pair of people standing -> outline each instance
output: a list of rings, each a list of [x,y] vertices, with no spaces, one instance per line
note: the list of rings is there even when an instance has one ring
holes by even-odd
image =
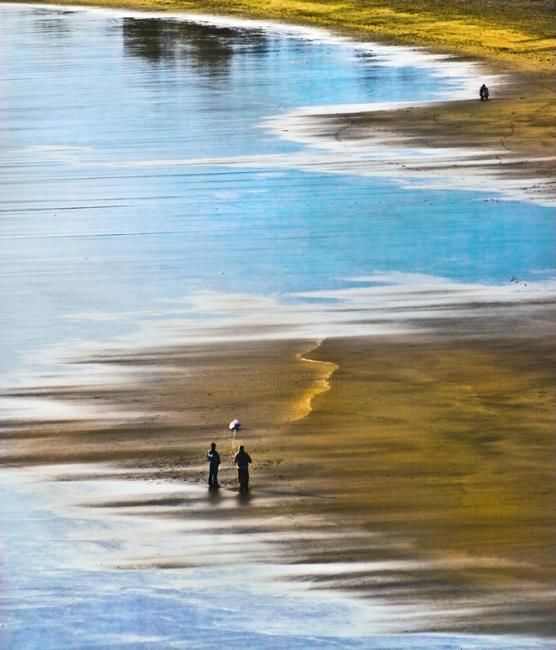
[[[247,492],[249,488],[249,465],[252,461],[250,456],[245,450],[242,444],[234,458],[234,463],[237,467],[240,492]],[[207,459],[209,463],[209,472],[208,483],[209,489],[216,489],[220,487],[218,483],[218,470],[221,462],[219,454],[216,448],[216,443],[212,442],[209,450],[207,454]]]

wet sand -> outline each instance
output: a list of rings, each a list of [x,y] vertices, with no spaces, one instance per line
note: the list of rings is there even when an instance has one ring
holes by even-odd
[[[67,463],[93,462],[119,467],[119,477],[128,480],[168,480],[202,488],[206,479],[205,447],[216,439],[223,457],[221,495],[191,499],[174,492],[126,499],[108,489],[105,500],[89,505],[156,521],[177,519],[232,534],[225,558],[236,557],[252,533],[275,546],[274,562],[292,568],[286,579],[391,602],[430,607],[430,617],[418,617],[407,627],[414,630],[556,635],[551,598],[556,583],[554,498],[556,354],[547,333],[554,314],[550,307],[538,319],[516,315],[511,327],[487,320],[465,326],[439,321],[432,332],[415,336],[329,339],[316,348],[314,342],[252,342],[102,355],[82,362],[105,365],[108,376],[123,366],[129,371],[120,390],[63,387],[39,391],[43,397],[98,404],[112,417],[64,422],[5,422],[3,465],[63,464],[53,478],[112,480],[114,471],[68,472]],[[231,456],[241,442],[254,457],[251,496],[239,502]],[[200,560],[194,555],[142,557],[141,567],[186,569]],[[246,423],[236,440],[224,425],[235,415]],[[36,396],[37,391],[26,390],[19,396]]]
[[[385,163],[394,174],[402,171],[405,178],[422,177],[434,186],[434,177],[456,187],[499,189],[506,198],[531,200],[547,205],[556,205],[555,155],[556,131],[556,106],[553,75],[514,74],[502,85],[494,88],[494,95],[486,103],[475,99],[401,107],[395,110],[362,111],[328,116],[305,116],[311,139],[318,145],[328,142],[361,147],[366,144],[371,152],[376,146],[399,152],[398,161]],[[303,134],[302,123],[297,125],[298,133]]]
[[[433,604],[446,599],[453,605],[480,601],[487,594],[499,604],[489,608],[484,604],[467,624],[474,630],[554,632],[549,595],[556,579],[554,521],[552,514],[556,485],[554,478],[555,442],[554,350],[549,341],[505,339],[497,341],[369,341],[361,340],[327,341],[318,351],[317,358],[332,359],[339,363],[330,391],[316,399],[314,412],[296,428],[289,447],[300,460],[291,472],[310,477],[311,490],[334,497],[326,506],[345,525],[389,534],[398,543],[385,547],[404,556],[410,547],[418,558],[432,560],[431,567],[400,572],[383,586],[385,592],[396,593],[396,582],[417,599],[429,598]],[[313,552],[315,559],[326,561],[346,554],[353,561],[373,553],[366,544]],[[359,578],[356,589],[376,593],[371,576]],[[512,613],[520,615],[512,622]]]
[[[266,430],[279,428],[308,413],[310,396],[321,389],[328,365],[303,361],[301,356],[316,346],[314,342],[254,342],[240,344],[215,344],[199,346],[100,353],[74,364],[82,368],[82,378],[52,380],[53,386],[21,388],[3,393],[7,398],[43,400],[85,409],[83,417],[36,421],[16,418],[2,422],[6,447],[3,456],[4,464],[124,461],[160,465],[167,463],[181,473],[193,463],[203,468],[194,472],[204,476],[205,460],[199,453],[211,440],[228,445],[229,455],[242,439],[248,445],[263,439]],[[248,429],[231,444],[227,423],[239,415],[249,423]],[[87,383],[88,368],[91,374],[105,376],[105,381]]]

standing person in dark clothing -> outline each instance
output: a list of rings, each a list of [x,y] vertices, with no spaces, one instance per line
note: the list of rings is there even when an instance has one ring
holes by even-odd
[[[248,453],[244,451],[244,447],[242,444],[234,459],[234,463],[236,464],[238,471],[238,478],[240,486],[240,492],[247,492],[249,488],[249,465],[252,461]]]
[[[209,450],[207,454],[207,459],[209,463],[209,472],[208,483],[209,489],[215,489],[220,487],[218,483],[218,470],[220,463],[220,458],[219,454],[216,450],[216,443],[212,442]]]
[[[489,91],[488,87],[484,84],[483,84],[480,89],[480,100],[483,101],[487,101],[489,98]]]

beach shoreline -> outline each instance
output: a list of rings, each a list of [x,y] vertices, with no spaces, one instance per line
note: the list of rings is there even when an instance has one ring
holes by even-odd
[[[395,105],[386,108],[369,106],[343,110],[341,106],[322,109],[302,109],[266,122],[277,135],[318,151],[327,152],[328,157],[320,161],[317,155],[309,162],[300,161],[299,167],[321,166],[324,171],[342,173],[343,168],[352,174],[393,178],[407,186],[433,189],[484,190],[497,194],[501,200],[530,202],[547,207],[556,207],[556,189],[554,144],[556,140],[556,113],[550,91],[530,91],[536,84],[535,79],[518,80],[515,75],[499,87],[497,98],[488,102],[466,99]],[[516,90],[524,96],[517,97]]]
[[[549,604],[556,573],[551,507],[556,488],[552,470],[556,452],[552,431],[556,421],[555,356],[548,330],[554,310],[550,308],[536,324],[523,314],[502,329],[491,320],[481,323],[437,322],[427,335],[327,338],[318,345],[308,341],[272,341],[165,349],[113,356],[113,364],[133,367],[138,379],[121,391],[61,386],[40,398],[111,402],[111,410],[124,415],[131,407],[144,415],[110,420],[26,423],[14,425],[3,440],[3,466],[45,469],[52,480],[66,483],[71,493],[80,494],[79,482],[97,481],[104,496],[93,508],[151,522],[175,521],[211,521],[206,526],[232,534],[226,552],[241,553],[244,531],[254,530],[280,546],[276,561],[291,567],[289,580],[311,581],[313,589],[349,593],[359,598],[410,599],[414,605],[438,608],[449,599],[438,622],[416,618],[412,631],[555,636]],[[232,457],[239,444],[244,444],[254,460],[249,508],[239,502]],[[218,509],[206,488],[205,448],[215,439],[223,461]],[[194,559],[158,550],[157,555],[128,562],[141,569],[187,570]],[[125,498],[110,487],[113,476],[132,484],[147,481],[142,496]],[[245,429],[232,436],[224,423],[232,414],[242,418]],[[197,490],[193,510],[188,497],[180,502],[180,485]],[[161,481],[173,486],[167,495],[149,494],[148,485],[159,486]]]
[[[207,5],[165,3],[160,5],[150,0],[129,3],[99,0],[91,2],[54,3],[50,2],[20,3],[69,10],[74,8],[121,11],[145,17],[198,19],[207,23],[227,20],[254,27],[275,26],[330,30],[330,35],[340,38],[372,38],[378,43],[425,48],[432,53],[451,56],[463,63],[473,61],[482,65],[478,71],[476,95],[463,97],[458,93],[450,100],[427,104],[414,103],[406,107],[381,110],[362,108],[345,114],[339,104],[333,115],[301,110],[302,123],[298,114],[272,117],[264,124],[286,139],[296,137],[296,141],[327,148],[339,146],[349,152],[351,147],[379,152],[385,146],[399,154],[398,166],[389,162],[386,174],[409,183],[419,182],[425,187],[449,186],[475,190],[484,189],[485,183],[504,200],[523,200],[549,206],[556,206],[555,149],[556,138],[556,77],[553,53],[556,49],[547,42],[538,52],[534,47],[522,48],[520,44],[524,39],[531,45],[535,38],[512,35],[499,49],[481,51],[469,46],[463,35],[455,36],[448,44],[435,41],[427,31],[426,39],[419,31],[424,19],[419,10],[408,21],[413,27],[413,39],[389,36],[386,24],[369,31],[370,25],[352,23],[346,27],[322,11],[317,18],[293,12],[277,13],[272,6],[257,9],[255,5],[232,2],[217,6],[214,15],[207,15]],[[351,165],[351,172],[374,175],[386,165],[378,159],[376,169],[368,163]],[[490,102],[479,102],[478,88],[487,76],[492,78]],[[415,150],[429,154],[423,159],[410,154]],[[481,32],[478,41],[488,42],[488,34]],[[456,19],[465,23],[467,17],[463,14]],[[475,32],[480,28],[468,17]]]
[[[295,296],[309,301],[303,313],[267,301],[260,309],[277,316],[234,337],[239,328],[221,326],[218,340],[154,347],[125,345],[125,341],[67,356],[68,374],[49,374],[44,385],[32,383],[2,392],[6,400],[50,404],[65,417],[15,418],[3,420],[2,466],[16,468],[48,466],[52,482],[93,481],[106,485],[115,467],[123,481],[167,481],[196,488],[195,499],[147,494],[123,501],[108,488],[104,498],[84,506],[111,509],[132,520],[135,511],[155,528],[162,521],[211,517],[212,531],[232,527],[231,553],[242,554],[245,536],[255,531],[280,540],[284,566],[291,565],[296,580],[366,599],[377,595],[402,607],[409,602],[429,605],[439,616],[419,620],[415,630],[556,636],[550,601],[556,581],[553,504],[556,493],[552,469],[555,459],[555,355],[550,332],[555,312],[549,284],[535,293],[517,278],[507,278],[504,287],[433,286],[427,278],[411,292],[364,295],[365,288]],[[359,114],[353,132],[345,128],[347,116],[334,116],[331,138],[362,139],[377,125],[427,146],[492,148],[493,137],[506,150],[508,123],[520,85],[516,84],[509,99],[413,108],[410,115]],[[550,103],[550,90],[526,103],[525,113],[535,112],[537,125],[524,116],[515,134],[517,157],[525,161],[516,176],[552,178],[549,162],[543,166],[545,135],[554,133],[554,124],[544,124],[541,108]],[[206,492],[206,450],[215,439],[223,458],[221,509]],[[238,500],[233,456],[240,443],[253,455],[252,493],[247,501]],[[338,311],[321,309],[332,335],[300,334],[317,299],[347,301]],[[192,558],[146,556],[131,566],[140,569],[187,570]],[[396,318],[369,309],[376,295],[391,307],[400,294],[409,316]],[[482,111],[492,135],[476,131],[475,109]],[[236,416],[245,424],[235,437],[226,426]],[[453,138],[454,120],[463,126]],[[276,330],[294,329],[281,339]],[[84,465],[94,469],[91,475],[78,469]]]
[[[438,53],[459,55],[476,60],[488,62],[498,71],[518,70],[553,73],[556,62],[553,49],[552,8],[549,1],[537,3],[537,7],[524,9],[519,2],[492,3],[487,7],[479,0],[472,0],[451,8],[435,0],[422,0],[418,3],[405,0],[389,0],[360,6],[357,0],[343,4],[340,10],[325,3],[298,3],[287,0],[262,5],[256,0],[206,0],[202,2],[191,1],[143,0],[76,0],[66,3],[25,1],[20,4],[108,8],[170,15],[174,12],[196,15],[200,18],[218,17],[275,21],[279,23],[328,29],[342,35],[390,44],[421,46]],[[523,18],[527,18],[527,28],[523,23]]]

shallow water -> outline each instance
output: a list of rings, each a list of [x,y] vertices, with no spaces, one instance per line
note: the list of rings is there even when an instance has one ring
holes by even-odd
[[[160,495],[188,502],[187,512],[206,501],[206,490],[162,482],[153,483],[121,481],[116,472],[108,482],[81,481],[66,483],[49,482],[49,472],[3,470],[0,479],[3,498],[0,504],[0,524],[3,530],[1,563],[0,638],[6,648],[211,648],[234,647],[239,644],[252,648],[370,648],[378,650],[529,650],[551,648],[551,641],[524,637],[448,634],[382,634],[381,629],[397,627],[404,632],[435,613],[404,604],[393,605],[379,599],[363,602],[335,592],[310,590],[310,584],[298,582],[294,588],[285,580],[303,568],[265,563],[259,559],[278,549],[255,535],[228,540],[226,531],[216,531],[210,518],[200,522],[159,520],[159,528],[153,529],[152,522],[114,510],[100,514],[86,505],[100,503],[110,494],[129,499]],[[157,554],[167,557],[169,551],[187,565],[189,570],[136,570],[141,561]],[[74,466],[67,469],[66,477],[93,470]],[[224,495],[223,500],[238,508],[237,495]]]
[[[395,181],[322,171],[335,162],[334,154],[320,158],[313,172],[305,148],[263,126],[268,118],[283,115],[297,107],[425,100],[472,93],[479,70],[471,64],[443,61],[404,49],[381,48],[332,39],[322,32],[224,25],[214,26],[109,12],[1,5],[2,32],[1,209],[2,268],[1,274],[3,370],[15,372],[43,360],[45,346],[79,340],[106,341],[166,312],[171,299],[180,319],[188,315],[189,299],[202,291],[273,296],[280,302],[292,302],[291,293],[351,286],[346,277],[393,273],[404,286],[404,274],[417,273],[462,282],[506,286],[513,277],[528,283],[554,276],[553,256],[555,236],[552,209],[529,204],[491,200],[496,194],[402,189]]]

